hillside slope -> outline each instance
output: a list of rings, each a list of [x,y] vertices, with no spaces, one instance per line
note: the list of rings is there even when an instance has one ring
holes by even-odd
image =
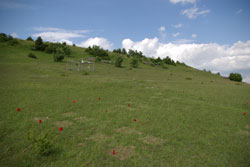
[[[11,46],[5,43],[0,43],[0,148],[0,166],[130,166],[164,166],[203,166],[225,166],[229,167],[242,166],[250,166],[250,116],[250,91],[250,85],[243,83],[237,83],[213,74],[201,71],[182,65],[170,66],[166,69],[140,64],[138,69],[129,69],[129,58],[125,58],[124,68],[117,68],[111,64],[95,63],[96,70],[87,74],[79,72],[65,70],[67,62],[57,63],[53,62],[53,55],[37,51],[33,51],[39,59],[33,59],[28,57],[33,42],[19,40],[19,45]],[[27,136],[33,128],[34,137],[46,132],[49,140],[53,146],[53,152],[47,156],[38,155]],[[80,60],[89,56],[83,48],[71,47],[72,51],[72,60]],[[63,126],[62,132],[58,129]],[[18,107],[22,111],[17,111]]]

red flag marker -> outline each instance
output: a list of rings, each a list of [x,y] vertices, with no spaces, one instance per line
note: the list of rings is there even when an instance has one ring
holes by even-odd
[[[63,131],[63,127],[61,127],[60,126],[59,131]]]
[[[73,103],[76,103],[76,100],[74,100]]]
[[[42,122],[42,120],[39,120],[40,125]]]
[[[247,102],[247,105],[249,105],[249,102]]]
[[[106,112],[108,112],[107,108],[105,111]]]
[[[18,112],[22,110],[20,109],[19,107],[17,110]]]
[[[115,149],[113,149],[113,155],[115,155]]]
[[[128,107],[130,107],[130,104],[128,104]]]
[[[244,112],[243,115],[246,115],[246,112]]]
[[[101,97],[97,98],[100,100],[101,100]]]
[[[136,119],[134,119],[134,122],[136,122]]]

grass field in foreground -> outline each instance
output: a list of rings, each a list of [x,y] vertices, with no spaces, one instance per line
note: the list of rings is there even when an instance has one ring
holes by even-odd
[[[137,69],[129,69],[127,58],[123,68],[117,68],[110,64],[96,64],[96,71],[87,75],[77,72],[65,71],[65,63],[54,63],[51,55],[40,52],[34,52],[39,59],[33,59],[26,57],[30,51],[31,42],[23,41],[18,45],[13,47],[0,43],[0,163],[0,167],[9,166],[73,166],[120,167],[124,166],[157,167],[179,166],[184,167],[209,167],[213,166],[224,167],[250,167],[250,105],[245,104],[250,101],[250,85],[230,81],[219,76],[184,66],[171,66],[167,69],[142,65]],[[55,150],[48,156],[37,155],[27,137],[27,133],[32,129],[36,135],[47,132]],[[87,55],[82,48],[72,47],[73,53],[73,59],[78,60]],[[59,127],[63,127],[63,131],[59,131]],[[115,148],[116,154],[111,154]],[[16,108],[22,109],[19,113]],[[43,120],[40,125],[38,120]]]

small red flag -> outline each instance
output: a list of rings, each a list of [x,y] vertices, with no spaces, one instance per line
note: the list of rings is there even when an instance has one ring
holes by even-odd
[[[108,112],[107,108],[105,111],[106,112]]]
[[[128,104],[128,107],[130,107],[130,104]]]
[[[101,100],[101,97],[97,98],[100,100]]]
[[[246,115],[246,112],[244,112],[243,115]]]
[[[134,122],[136,122],[136,119],[134,119]]]
[[[113,149],[113,155],[115,155],[115,149]]]
[[[73,103],[76,103],[76,100],[74,100]]]
[[[60,126],[59,131],[63,131],[63,127],[61,127]]]
[[[40,125],[42,122],[42,120],[39,120]]]
[[[20,109],[19,107],[17,110],[18,112],[22,110]]]
[[[249,105],[249,102],[247,102],[247,105]]]

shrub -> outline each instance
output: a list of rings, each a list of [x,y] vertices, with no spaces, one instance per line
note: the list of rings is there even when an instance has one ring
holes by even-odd
[[[101,48],[98,46],[94,45],[93,47],[88,47],[86,50],[86,52],[96,57],[98,57],[102,60],[110,60],[110,58],[107,52],[107,51],[102,48]]]
[[[77,45],[73,44],[73,48],[74,47]]]
[[[43,51],[45,49],[42,38],[39,36],[35,42],[34,50],[38,50]]]
[[[138,59],[134,58],[132,58],[130,62],[131,67],[136,68],[137,68],[139,64]]]
[[[31,143],[32,147],[34,148],[35,152],[41,155],[46,155],[46,156],[53,152],[53,146],[51,142],[50,142],[48,137],[48,133],[44,133],[39,135],[34,135],[34,131],[32,129],[28,134],[28,139]]]
[[[13,39],[12,37],[12,39],[8,41],[8,44],[12,46],[19,44],[19,43],[17,39]]]
[[[68,57],[70,57],[71,53],[71,51],[69,47],[68,46],[64,46],[63,48],[64,54]]]
[[[8,38],[6,34],[4,33],[0,33],[0,42],[4,42],[8,41]]]
[[[35,41],[32,39],[33,38],[29,36],[26,40],[29,41]]]
[[[240,82],[242,81],[242,77],[241,74],[237,73],[230,73],[229,78],[230,80]]]
[[[34,55],[36,54],[30,53],[29,52],[28,57],[36,59],[38,58]]]
[[[53,55],[55,56],[53,57],[55,62],[62,62],[64,58],[64,54],[61,48],[57,48],[56,51],[57,52]]]
[[[122,66],[123,58],[120,56],[118,56],[115,61],[115,66],[117,67],[121,67]]]

